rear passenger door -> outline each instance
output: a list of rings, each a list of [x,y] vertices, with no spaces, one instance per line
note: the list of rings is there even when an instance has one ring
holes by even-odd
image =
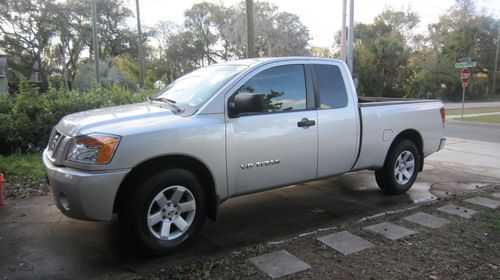
[[[341,67],[340,63],[332,62],[319,63],[315,62],[312,65],[313,73],[315,80],[316,105],[318,108],[318,178],[344,173],[350,171],[356,159],[359,142],[359,114],[357,110],[357,100],[355,100],[352,91],[345,85],[350,85],[350,73],[345,72],[345,68]]]

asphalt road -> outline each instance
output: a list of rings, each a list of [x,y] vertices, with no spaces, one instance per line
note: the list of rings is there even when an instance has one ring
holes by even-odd
[[[450,137],[457,138],[480,141],[489,142],[500,143],[500,125],[490,124],[485,124],[466,122],[447,120],[444,132],[446,137]]]
[[[500,102],[495,102],[497,101],[493,102],[467,102],[464,104],[464,108],[474,108],[493,107],[500,107]],[[452,103],[444,103],[445,108],[448,109],[457,109],[461,108],[462,105],[461,102],[455,103],[456,102]]]

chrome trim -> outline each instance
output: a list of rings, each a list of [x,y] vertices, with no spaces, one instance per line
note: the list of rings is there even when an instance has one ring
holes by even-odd
[[[68,143],[73,138],[60,132],[54,128],[51,133],[47,147],[48,158],[53,164],[58,165],[63,165],[65,160],[65,156],[68,148],[69,147]]]

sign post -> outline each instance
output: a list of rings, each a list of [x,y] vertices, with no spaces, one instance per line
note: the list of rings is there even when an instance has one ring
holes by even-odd
[[[467,68],[463,68],[461,71],[460,75],[460,79],[462,83],[463,90],[462,99],[462,103],[461,118],[463,121],[464,110],[465,92],[465,90],[468,85],[468,83],[470,79],[470,70]]]

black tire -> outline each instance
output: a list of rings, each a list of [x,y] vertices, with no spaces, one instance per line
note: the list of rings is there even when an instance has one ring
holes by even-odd
[[[119,211],[119,216],[120,222],[131,239],[145,254],[155,256],[163,255],[181,247],[200,230],[204,222],[206,214],[206,204],[204,191],[196,176],[189,171],[182,169],[175,168],[161,171],[147,178],[130,189],[130,191],[123,197]],[[195,201],[195,210],[192,210],[188,213],[181,213],[182,208],[179,204]],[[148,217],[159,214],[160,213],[162,218],[152,228],[148,224]],[[165,222],[169,223],[167,235],[172,231],[173,239],[167,239],[163,235],[162,229]],[[183,231],[174,223],[179,220],[179,217],[190,225]],[[163,204],[167,209],[161,208],[159,202],[153,203],[153,200],[159,197],[166,198],[166,200],[160,202],[170,202]],[[181,194],[179,199],[175,202],[173,194],[179,189]],[[167,214],[173,216],[167,218]],[[159,194],[163,192],[163,197]]]
[[[412,141],[406,140],[401,140],[395,144],[387,156],[384,165],[381,169],[375,171],[375,175],[376,181],[381,190],[388,194],[394,195],[403,193],[409,190],[415,182],[421,161],[420,154],[416,145]],[[406,176],[410,174],[408,166],[411,166],[410,153],[413,160],[413,168],[410,176]],[[405,161],[405,164],[400,164],[405,156],[408,156],[408,162]],[[407,173],[404,172],[405,169]]]

